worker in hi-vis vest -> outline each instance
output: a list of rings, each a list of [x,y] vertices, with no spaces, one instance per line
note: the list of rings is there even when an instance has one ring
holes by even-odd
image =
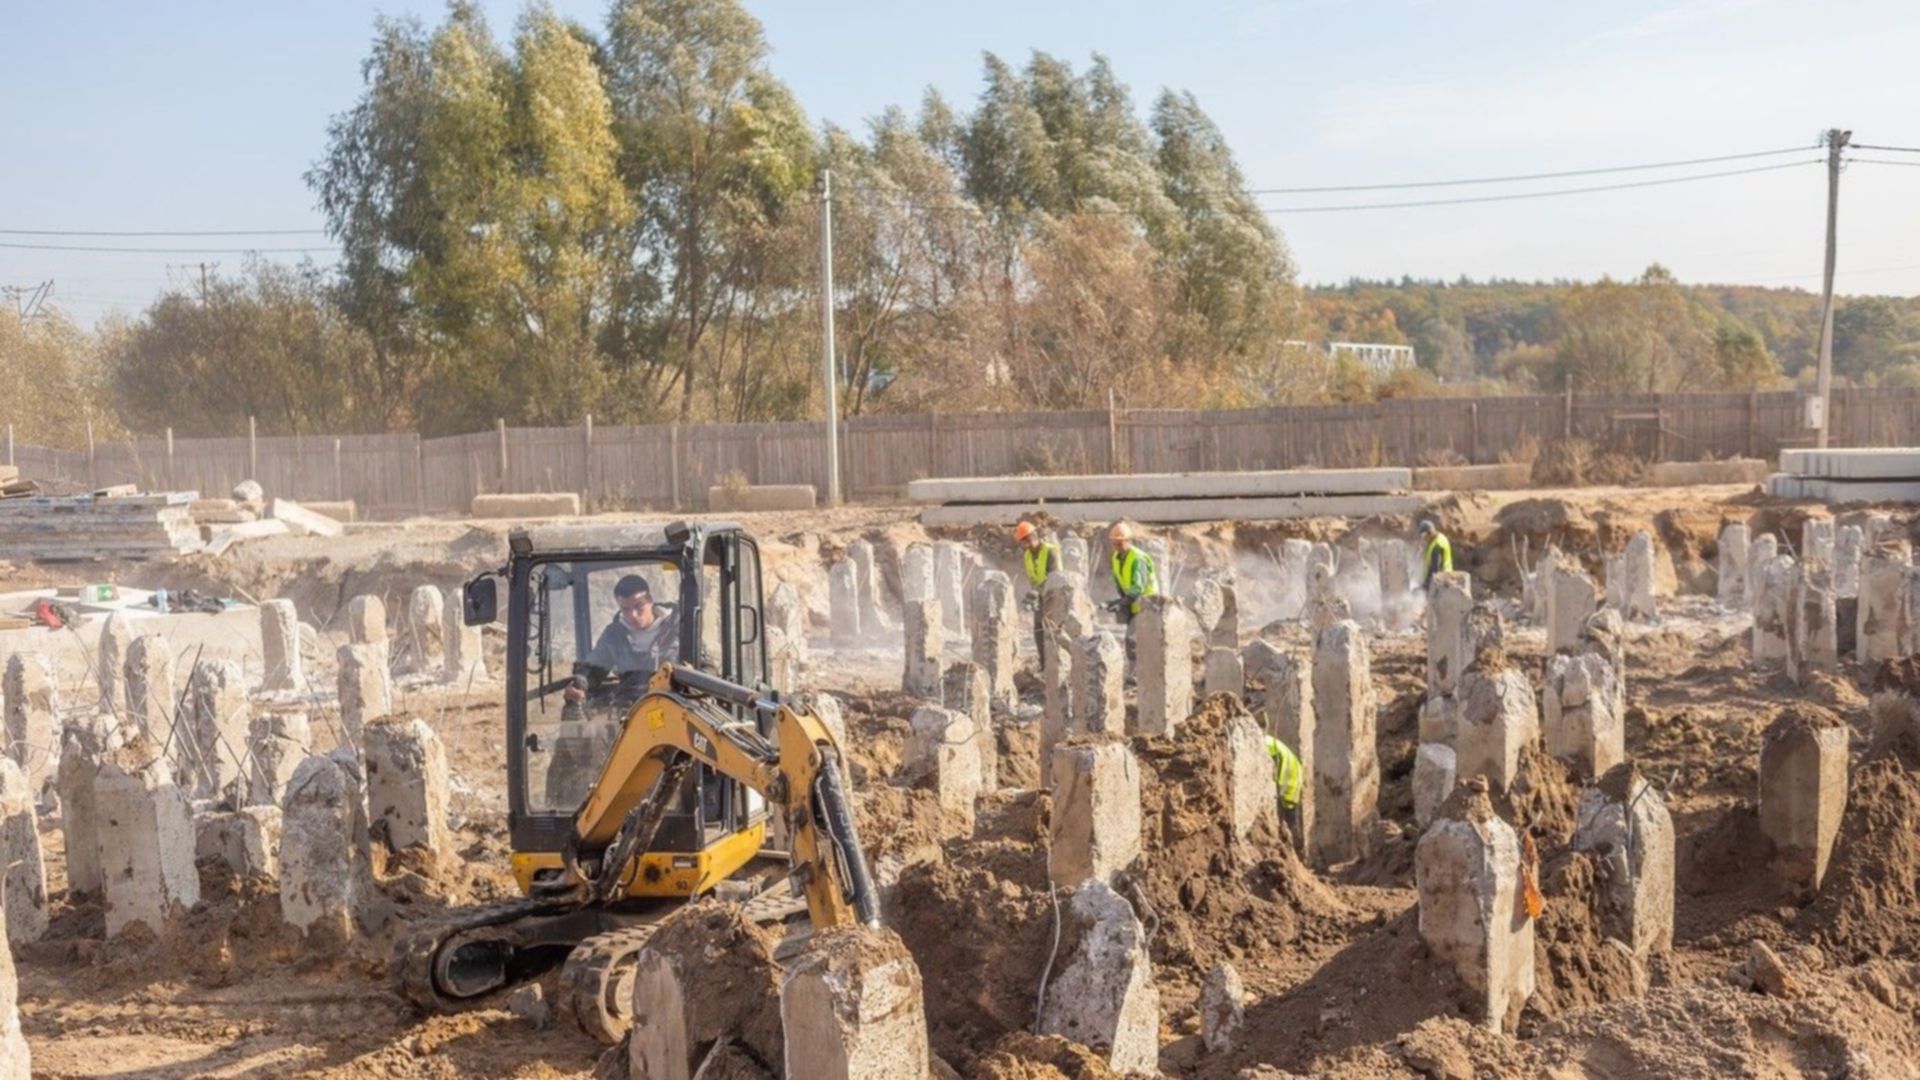
[[[1279,738],[1268,734],[1265,739],[1265,748],[1274,765],[1274,774],[1281,816],[1288,823],[1296,849],[1303,850],[1301,803],[1304,783],[1304,768],[1299,756]]]
[[[1036,652],[1044,666],[1049,642],[1042,616],[1042,595],[1047,579],[1060,569],[1061,555],[1058,545],[1044,538],[1038,529],[1030,522],[1022,521],[1014,529],[1014,539],[1021,548],[1024,568],[1030,588],[1024,602],[1033,613],[1033,630]]]
[[[1430,520],[1423,520],[1418,527],[1418,534],[1425,543],[1422,562],[1423,570],[1421,585],[1424,590],[1430,590],[1435,576],[1440,573],[1449,573],[1453,571],[1451,544],[1447,536]]]
[[[1133,543],[1132,529],[1126,522],[1117,522],[1109,530],[1112,552],[1110,568],[1112,580],[1118,595],[1112,610],[1125,623],[1130,624],[1142,609],[1144,599],[1157,594],[1157,569],[1151,555]]]

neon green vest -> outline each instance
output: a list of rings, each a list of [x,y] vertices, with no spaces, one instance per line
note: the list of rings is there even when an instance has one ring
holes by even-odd
[[[1444,533],[1436,532],[1426,547],[1423,558],[1423,569],[1426,574],[1441,572],[1452,572],[1453,567],[1450,542]],[[1440,557],[1439,567],[1435,569],[1435,559],[1436,551]]]
[[[1121,596],[1131,599],[1130,614],[1137,615],[1142,609],[1142,600],[1157,593],[1156,569],[1151,556],[1137,546],[1131,546],[1123,553],[1115,552],[1111,560],[1111,574],[1117,590]]]
[[[1025,570],[1030,582],[1036,589],[1043,586],[1057,559],[1057,547],[1043,542],[1035,548],[1024,551],[1023,555]]]
[[[1267,736],[1265,741],[1268,754],[1274,763],[1276,784],[1282,808],[1290,810],[1298,806],[1303,783],[1303,766],[1298,756],[1277,737]]]

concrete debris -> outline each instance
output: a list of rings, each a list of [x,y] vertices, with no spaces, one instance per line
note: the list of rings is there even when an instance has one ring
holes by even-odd
[[[1058,1034],[1099,1052],[1115,1072],[1157,1074],[1159,1053],[1159,995],[1153,979],[1146,934],[1128,901],[1103,882],[1090,880],[1077,888],[1063,913],[1062,942],[1074,942],[1046,989],[1036,1029],[1042,1034]]]
[[[236,811],[206,811],[195,816],[197,860],[215,862],[237,878],[255,878],[270,882],[278,879],[283,820],[281,809],[271,806],[252,806]]]
[[[1245,992],[1240,976],[1232,964],[1222,961],[1214,965],[1203,985],[1200,998],[1200,1008],[1202,1043],[1209,1053],[1224,1053],[1232,1048],[1233,1042],[1245,1020]]]

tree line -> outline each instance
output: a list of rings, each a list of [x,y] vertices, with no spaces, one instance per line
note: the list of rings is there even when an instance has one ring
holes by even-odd
[[[1359,282],[1302,288],[1284,241],[1252,196],[1225,138],[1191,94],[1165,89],[1143,107],[1102,56],[1080,68],[1042,52],[1017,65],[987,54],[977,96],[957,105],[931,90],[913,108],[891,107],[856,132],[814,122],[770,68],[762,26],[735,0],[618,0],[594,28],[530,5],[504,37],[470,3],[454,2],[439,22],[379,19],[362,65],[363,91],[335,117],[307,180],[341,255],[329,266],[250,261],[241,272],[166,291],[137,316],[85,331],[60,318],[0,324],[0,390],[45,371],[31,425],[70,443],[82,418],[135,431],[231,435],[256,416],[264,433],[479,430],[501,418],[518,425],[798,419],[819,416],[821,184],[831,174],[839,398],[847,412],[1105,407],[1110,392],[1126,405],[1215,407],[1546,389],[1599,391],[1769,388],[1807,377],[1819,301],[1803,291],[1683,286],[1657,265],[1635,280],[1591,283]],[[1910,302],[1864,296],[1840,306],[1835,351],[1843,381],[1920,383],[1920,314]],[[1334,339],[1413,344],[1419,366],[1383,375],[1298,343]]]

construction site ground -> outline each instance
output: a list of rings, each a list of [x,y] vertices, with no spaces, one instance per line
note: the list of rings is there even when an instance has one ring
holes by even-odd
[[[1920,1071],[1920,766],[1857,776],[1832,875],[1810,904],[1778,893],[1765,872],[1753,809],[1760,733],[1788,706],[1832,710],[1867,744],[1872,673],[1847,665],[1800,688],[1750,665],[1748,620],[1713,603],[1711,562],[1721,521],[1750,519],[1792,535],[1810,509],[1734,488],[1546,490],[1445,496],[1432,503],[1478,593],[1508,597],[1507,657],[1540,681],[1542,630],[1519,617],[1520,567],[1553,543],[1598,575],[1601,556],[1642,528],[1661,540],[1662,616],[1629,629],[1628,755],[1664,790],[1679,834],[1675,946],[1643,996],[1570,896],[1580,883],[1552,879],[1554,838],[1570,832],[1575,786],[1555,762],[1535,761],[1518,804],[1542,840],[1548,899],[1539,934],[1540,988],[1515,1037],[1492,1034],[1466,1020],[1414,931],[1412,767],[1426,643],[1418,631],[1373,635],[1383,842],[1363,861],[1317,875],[1269,836],[1252,852],[1226,853],[1206,768],[1224,701],[1208,701],[1180,736],[1137,740],[1149,817],[1143,859],[1126,886],[1152,910],[1154,976],[1161,992],[1161,1071],[1170,1076],[1909,1077]],[[382,867],[385,930],[321,955],[285,930],[274,894],[243,882],[203,880],[203,905],[160,934],[104,941],[101,912],[65,902],[60,828],[42,822],[56,915],[46,939],[19,947],[20,1006],[37,1076],[180,1078],[585,1077],[605,1048],[558,1023],[540,1030],[498,1005],[451,1016],[421,1016],[391,992],[384,968],[393,933],[447,905],[509,896],[499,689],[402,683],[397,709],[429,720],[448,748],[460,862],[425,873]],[[839,651],[826,646],[826,566],[857,536],[891,552],[926,536],[910,507],[740,516],[766,548],[769,582],[792,581],[813,608],[814,646],[806,686],[846,700],[863,843],[896,881],[886,915],[920,962],[934,1053],[955,1075],[1014,1079],[1111,1076],[1102,1062],[1066,1042],[1026,1035],[1054,923],[1045,860],[1047,798],[1037,787],[1034,724],[1001,728],[1003,791],[984,800],[973,837],[948,836],[929,793],[889,786],[913,704],[900,693],[900,644]],[[297,602],[302,619],[322,625],[355,594],[384,594],[395,611],[415,584],[450,586],[503,561],[508,523],[423,520],[353,525],[341,539],[283,537],[237,546],[225,556],[110,565],[0,564],[0,590],[99,580]],[[1263,615],[1274,547],[1289,536],[1410,535],[1407,518],[1172,526],[1173,578],[1204,564],[1238,571],[1241,634],[1305,643],[1305,629]],[[1202,1050],[1196,1000],[1210,967],[1223,959],[1236,966],[1248,989],[1247,1022],[1230,1051]],[[1760,995],[1732,976],[1755,938],[1772,943],[1797,984],[1793,996]],[[1017,559],[1000,530],[946,531],[1013,573]],[[1038,679],[1021,677],[1022,697],[1038,702]],[[332,741],[316,717],[316,750]]]

